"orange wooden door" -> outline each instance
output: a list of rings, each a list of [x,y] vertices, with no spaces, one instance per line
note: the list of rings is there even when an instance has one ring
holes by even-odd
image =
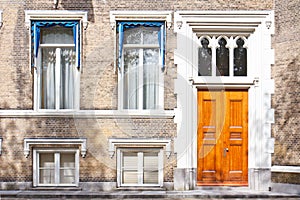
[[[247,185],[248,179],[248,112],[248,95],[247,91],[241,91],[232,90],[228,91],[198,91],[198,159],[197,180],[198,185]]]

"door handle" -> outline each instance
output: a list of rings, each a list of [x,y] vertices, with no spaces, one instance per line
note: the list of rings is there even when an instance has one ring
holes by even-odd
[[[229,150],[228,148],[224,148],[223,152],[223,156],[226,157],[226,155]]]

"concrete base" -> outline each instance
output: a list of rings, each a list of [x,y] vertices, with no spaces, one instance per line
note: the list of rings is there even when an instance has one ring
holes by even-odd
[[[0,190],[27,190],[32,189],[32,182],[0,182]]]
[[[195,179],[196,176],[195,171],[197,171],[193,168],[176,168],[174,171],[174,190],[180,191],[187,190],[192,190],[194,189],[196,184]]]
[[[79,186],[83,191],[111,191],[116,189],[116,182],[81,182],[80,181]]]
[[[249,188],[253,190],[265,191],[269,191],[271,187],[271,170],[268,168],[250,168],[248,172],[249,182]]]
[[[295,194],[300,195],[300,185],[292,184],[275,183],[271,183],[271,191],[274,192],[282,193]]]

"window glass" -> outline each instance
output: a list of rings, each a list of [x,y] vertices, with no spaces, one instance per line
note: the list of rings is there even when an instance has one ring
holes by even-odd
[[[237,48],[234,49],[234,76],[247,76],[247,49],[243,47],[245,43],[243,39],[239,38],[236,42]]]
[[[221,38],[218,42],[219,46],[216,51],[216,56],[217,76],[229,76],[229,50],[226,46],[227,42],[224,38]]]
[[[139,26],[135,28],[129,28],[124,31],[123,61],[123,109],[157,109],[158,107],[159,101],[158,97],[159,93],[159,86],[160,78],[159,80],[160,59],[159,32],[159,27],[147,27]],[[129,46],[125,45],[132,44]],[[149,46],[146,45],[153,45]]]
[[[41,44],[72,44],[74,43],[73,34],[73,30],[70,28],[66,28],[58,26],[54,27],[44,28],[41,29]]]
[[[201,41],[201,43],[202,47],[198,49],[198,76],[211,76],[212,74],[212,53],[211,48],[208,47],[209,43],[209,41],[207,38],[203,38]]]
[[[39,182],[43,184],[51,184],[55,183],[55,171],[54,154],[52,153],[42,153],[44,154],[40,154],[39,161]]]
[[[61,153],[60,156],[60,182],[63,183],[67,183],[74,184],[75,182],[75,154],[73,153]]]
[[[76,52],[74,47],[51,47],[40,45],[41,51],[41,67],[39,79],[40,101],[40,109],[74,109],[75,93],[75,79],[74,81],[76,70]],[[72,33],[72,29],[60,28],[63,29],[57,32],[58,28],[53,29],[49,28],[42,32],[46,34],[44,38],[44,42],[49,43],[53,42],[58,45],[62,45],[68,43],[70,39],[73,40],[73,36],[68,35]],[[66,30],[70,33],[63,34],[62,31]],[[61,43],[57,44],[59,40]]]

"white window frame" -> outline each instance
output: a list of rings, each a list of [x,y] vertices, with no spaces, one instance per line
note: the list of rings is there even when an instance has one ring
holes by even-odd
[[[2,155],[2,142],[3,140],[0,136],[0,155]]]
[[[118,148],[117,151],[117,183],[118,187],[130,187],[134,186],[153,187],[162,187],[163,185],[163,162],[164,164],[163,155],[163,149],[161,148],[142,148],[137,147],[133,148]],[[137,152],[138,161],[137,166],[138,164],[138,183],[136,184],[129,184],[123,183],[123,178],[122,180],[123,174],[123,167],[122,163],[123,155],[124,152]],[[158,154],[158,183],[156,184],[147,184],[143,183],[143,174],[144,170],[143,161],[144,156],[143,154],[147,152],[157,152]]]
[[[143,79],[144,67],[143,62],[144,56],[143,51],[144,53],[144,49],[158,49],[159,51],[159,44],[123,44],[121,72],[122,73],[121,77],[121,81],[119,78],[119,84],[120,88],[119,93],[121,101],[119,101],[119,105],[121,106],[120,110],[151,110],[149,109],[143,109],[143,104],[145,100],[144,98],[143,91],[144,80]],[[138,93],[137,101],[138,101],[137,107],[139,108],[135,109],[129,109],[131,108],[125,109],[124,106],[124,86],[123,81],[124,73],[124,55],[125,49],[137,49],[139,53],[139,63],[137,71],[138,71],[138,83],[137,87]],[[163,89],[164,74],[162,70],[157,68],[158,72],[158,81],[159,82],[155,83],[155,88],[157,84],[158,86],[158,93],[156,97],[156,108],[151,108],[154,110],[162,109],[163,108],[164,96],[164,87]],[[160,53],[159,56],[159,63],[162,63],[162,58]],[[143,33],[141,36],[143,42]]]
[[[116,28],[117,24],[117,21],[164,21],[168,29],[170,29],[172,22],[172,11],[110,11],[110,23],[113,30],[114,28],[114,44],[115,48],[114,55],[114,67],[116,72],[117,60],[117,32]],[[139,102],[138,109],[124,109],[123,102],[123,79],[122,81],[123,76],[122,71],[123,73],[123,63],[122,61],[121,71],[118,71],[118,110],[127,111],[130,113],[135,112],[145,113],[150,110],[164,110],[164,74],[162,70],[159,70],[159,83],[156,83],[159,85],[158,98],[157,96],[158,101],[157,106],[156,104],[157,109],[143,109],[143,101],[141,101],[143,93],[139,91],[139,98],[138,96]],[[127,46],[129,45],[124,45],[123,48]],[[166,44],[167,37],[164,44]],[[148,47],[153,48],[151,45]],[[143,46],[144,49],[147,46]],[[144,62],[140,62],[141,65]],[[139,87],[141,90],[143,88]],[[123,61],[123,54],[122,59]]]
[[[33,150],[33,185],[34,187],[45,186],[73,186],[77,187],[79,183],[79,150],[77,149],[57,148],[38,148]],[[39,157],[40,153],[53,153],[54,155],[55,161],[54,159],[55,167],[55,183],[53,184],[45,184],[39,183]],[[61,153],[75,153],[75,183],[73,184],[63,184],[59,183],[60,163],[59,159]]]
[[[79,21],[80,29],[81,31],[79,35],[80,43],[80,52],[82,52],[82,36],[83,32],[81,28],[86,29],[88,24],[88,20],[87,11],[74,11],[60,10],[62,11],[57,10],[53,11],[49,10],[25,10],[25,23],[29,31],[29,47],[33,46],[32,45],[31,32],[31,20],[37,20],[41,21],[46,20],[54,20],[65,21],[70,20]],[[30,51],[30,57],[29,55],[30,63],[30,71],[32,64],[35,66],[33,71],[34,75],[34,110],[40,112],[50,113],[57,112],[68,112],[80,109],[80,75],[82,66],[75,72],[74,83],[74,109],[59,109],[59,105],[56,104],[56,109],[39,109],[40,104],[39,99],[40,94],[39,89],[39,75],[37,65],[38,67],[38,58],[34,58],[34,63],[31,63],[32,59],[31,50]],[[46,45],[40,45],[41,48]],[[60,92],[56,90],[56,94]],[[57,99],[59,97],[56,95]],[[82,55],[79,56],[82,58]],[[60,72],[55,72],[58,73]]]

